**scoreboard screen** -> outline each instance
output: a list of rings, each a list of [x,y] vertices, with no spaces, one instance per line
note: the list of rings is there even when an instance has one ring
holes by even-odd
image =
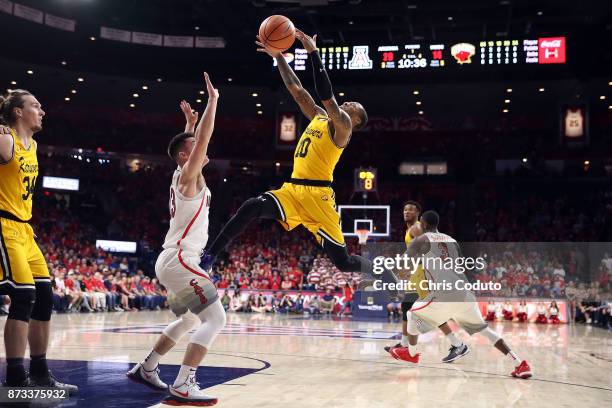
[[[413,70],[446,70],[456,67],[467,69],[471,67],[514,66],[523,66],[547,64],[566,64],[566,37],[548,37],[547,38],[488,40],[472,42],[396,44],[392,45],[361,45],[323,46],[319,47],[319,53],[326,69],[330,71],[390,71]],[[297,71],[306,69],[306,62],[308,55],[304,49],[297,48],[284,54],[288,62]]]
[[[373,168],[356,168],[354,171],[354,192],[377,192],[377,169]]]

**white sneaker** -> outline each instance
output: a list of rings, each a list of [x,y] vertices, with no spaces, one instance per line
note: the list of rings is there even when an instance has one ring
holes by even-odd
[[[159,376],[159,369],[157,366],[153,371],[148,371],[143,368],[142,363],[138,363],[127,372],[126,376],[132,380],[143,384],[156,389],[160,389],[165,390],[168,388],[167,384],[162,381]]]
[[[218,398],[203,393],[195,379],[195,377],[189,377],[185,383],[178,387],[170,386],[169,389],[171,396],[164,399],[163,403],[171,405],[174,403],[179,403],[187,405],[208,406],[214,405],[218,402]]]

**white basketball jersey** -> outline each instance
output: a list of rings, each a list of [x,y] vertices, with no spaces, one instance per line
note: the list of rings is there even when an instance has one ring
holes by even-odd
[[[190,253],[201,254],[208,240],[209,211],[211,199],[211,193],[205,184],[202,189],[197,195],[192,198],[185,198],[179,191],[178,186],[178,182],[181,172],[178,168],[174,173],[170,190],[169,208],[170,212],[170,226],[163,245],[163,249],[173,248],[177,248]]]
[[[457,272],[454,267],[449,266],[449,259],[456,260],[459,256],[459,247],[457,242],[451,236],[438,232],[428,232],[424,234],[430,242],[430,249],[424,256],[424,264],[425,278],[435,283],[443,283],[445,286],[430,288],[430,294],[439,301],[464,301],[469,291],[462,289],[457,289],[456,281],[462,281],[467,282],[464,275]]]
[[[582,110],[574,110],[568,109],[566,113],[565,120],[565,133],[566,137],[573,138],[582,137],[584,133],[584,120]]]

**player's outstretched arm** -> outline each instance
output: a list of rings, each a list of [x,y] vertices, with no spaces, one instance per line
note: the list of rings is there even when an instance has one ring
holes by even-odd
[[[276,60],[280,74],[286,87],[300,108],[303,114],[310,120],[317,114],[326,114],[322,107],[317,106],[314,100],[307,90],[302,85],[299,79],[288,64],[280,51],[264,46],[264,44],[260,42],[258,35],[256,43],[258,47],[257,51],[266,53]]]
[[[350,138],[352,131],[352,124],[349,115],[340,108],[333,94],[332,86],[328,75],[319,56],[316,45],[316,34],[312,37],[308,36],[300,30],[296,30],[296,38],[301,41],[308,54],[312,64],[315,86],[318,95],[322,102],[324,107],[334,126],[334,133],[333,138],[336,145],[340,147],[345,147]]]
[[[200,113],[192,109],[189,103],[184,100],[182,100],[180,104],[180,108],[183,113],[185,117],[186,123],[184,131],[186,133],[194,133],[196,124]]]
[[[219,93],[214,87],[210,81],[208,74],[205,71],[204,76],[207,88],[208,95],[208,102],[204,113],[195,131],[195,137],[196,141],[192,152],[188,160],[184,165],[181,172],[179,183],[183,183],[196,177],[201,174],[202,168],[208,159],[206,155],[208,146],[213,132],[216,113],[217,104]]]

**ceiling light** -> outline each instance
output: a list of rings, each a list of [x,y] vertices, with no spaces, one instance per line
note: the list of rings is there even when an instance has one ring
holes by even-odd
[[[419,111],[418,112],[419,115],[423,115],[425,113],[421,110]]]
[[[453,17],[451,16],[450,15],[447,19],[449,20],[447,21],[453,21]]]
[[[78,78],[77,79],[78,82],[83,82],[84,80],[84,78],[80,77]]]
[[[257,112],[258,115],[262,115],[263,113],[264,112],[260,110],[258,111]]]
[[[503,113],[507,113],[510,111],[507,109],[503,109],[502,113],[503,111]]]
[[[504,102],[505,103],[507,104],[511,102],[511,100],[509,99],[505,99]]]
[[[513,91],[512,88],[508,88],[506,91],[509,93],[511,93]]]
[[[91,41],[95,41],[96,39],[96,37],[92,36],[89,38]]]
[[[158,82],[162,82],[162,78],[157,78],[156,81]]]
[[[26,70],[27,74],[32,75],[34,73],[33,70],[27,70],[27,72]]]
[[[64,66],[68,65],[67,64],[67,62],[65,61],[61,61],[61,65]]]
[[[200,95],[204,95],[205,93],[205,91],[201,90],[199,92]]]
[[[345,93],[344,92],[340,92],[339,95],[340,96],[345,96]]]
[[[227,79],[228,82],[232,82],[233,80],[234,79],[230,77],[228,78]]]
[[[130,103],[129,105],[132,109],[133,108],[136,106],[134,103]]]
[[[12,82],[11,80],[11,85],[17,85],[17,82],[13,80]]]
[[[201,103],[202,101],[202,99],[196,99],[197,104],[198,103]]]
[[[252,93],[253,98],[254,97],[257,97],[258,95],[258,93]]]
[[[538,11],[537,14],[538,16],[542,16],[543,14],[543,12],[542,11]]]
[[[70,97],[65,97],[64,100],[66,101],[70,101]]]
[[[134,93],[133,96],[134,98],[138,98],[139,96],[139,94],[138,93]]]
[[[525,163],[529,162],[528,161],[528,160],[525,156],[523,159],[522,157],[522,162]]]
[[[71,92],[72,94],[76,94],[78,92],[74,89],[72,89]]]
[[[146,85],[143,85],[142,88],[143,90],[147,90],[150,88]]]
[[[416,105],[420,105],[423,103],[420,101],[416,101]]]
[[[417,90],[414,90],[413,93],[413,95],[418,95],[421,93]]]
[[[605,100],[606,98],[606,96],[604,95],[602,95],[598,98],[601,100]]]
[[[539,88],[539,92],[544,92],[545,90],[545,88]]]
[[[262,106],[261,103],[257,103],[256,106],[257,107],[261,107]]]

